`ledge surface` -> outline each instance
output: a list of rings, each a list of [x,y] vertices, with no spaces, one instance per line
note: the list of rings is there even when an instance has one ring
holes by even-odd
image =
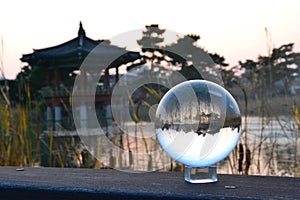
[[[104,199],[155,199],[159,198],[168,199],[300,199],[300,178],[280,177],[254,176],[232,175],[218,175],[219,182],[208,184],[189,184],[184,181],[183,173],[175,172],[159,172],[137,173],[130,173],[113,170],[78,169],[46,168],[25,168],[24,171],[16,171],[17,167],[0,167],[0,199]]]

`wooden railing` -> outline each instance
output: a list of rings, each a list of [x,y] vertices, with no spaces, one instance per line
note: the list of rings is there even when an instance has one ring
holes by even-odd
[[[218,175],[219,182],[208,184],[191,184],[184,182],[183,173],[175,172],[162,172],[132,173],[101,169],[57,168],[30,168],[8,167],[0,167],[0,199],[44,199],[42,200],[52,199],[120,199],[124,200],[129,199],[300,199],[300,178],[284,177],[253,176],[235,175]]]

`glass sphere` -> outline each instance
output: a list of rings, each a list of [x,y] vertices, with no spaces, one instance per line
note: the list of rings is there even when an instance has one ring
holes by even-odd
[[[203,80],[194,80],[181,83],[172,88],[164,95],[159,104],[156,112],[155,121],[155,126],[156,132],[159,142],[164,150],[174,159],[179,162],[191,167],[208,167],[218,162],[226,157],[233,149],[236,145],[240,136],[241,116],[239,108],[235,100],[227,90],[220,86],[212,82]]]

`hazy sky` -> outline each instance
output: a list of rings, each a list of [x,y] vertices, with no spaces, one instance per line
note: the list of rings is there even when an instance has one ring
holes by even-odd
[[[271,37],[275,47],[291,42],[295,43],[295,51],[300,52],[300,1],[296,0],[273,1],[254,0],[250,1],[232,0],[221,1],[207,0],[203,1],[199,0],[192,1],[188,0],[169,1],[165,0],[136,0],[118,1],[114,0],[104,1],[78,1],[74,0],[70,1],[56,0],[46,1],[22,0],[5,0],[0,3],[0,35],[3,39],[3,60],[5,68],[6,77],[13,79],[23,65],[19,59],[23,54],[32,53],[32,49],[44,48],[60,44],[77,36],[79,21],[82,21],[87,36],[93,39],[109,39],[121,33],[136,29],[140,29],[149,24],[158,23],[160,27],[184,34],[192,33],[201,35],[200,45],[210,52],[215,52],[224,56],[231,66],[236,65],[239,60],[256,59],[258,55],[267,55],[265,27],[271,32]]]

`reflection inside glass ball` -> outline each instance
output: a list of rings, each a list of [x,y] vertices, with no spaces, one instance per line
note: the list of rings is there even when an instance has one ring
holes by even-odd
[[[187,81],[177,85],[165,94],[160,102],[156,112],[155,126],[158,139],[163,149],[175,160],[191,167],[207,167],[225,158],[233,149],[236,145],[240,136],[241,116],[237,103],[228,91],[216,84],[208,81],[200,80]]]

